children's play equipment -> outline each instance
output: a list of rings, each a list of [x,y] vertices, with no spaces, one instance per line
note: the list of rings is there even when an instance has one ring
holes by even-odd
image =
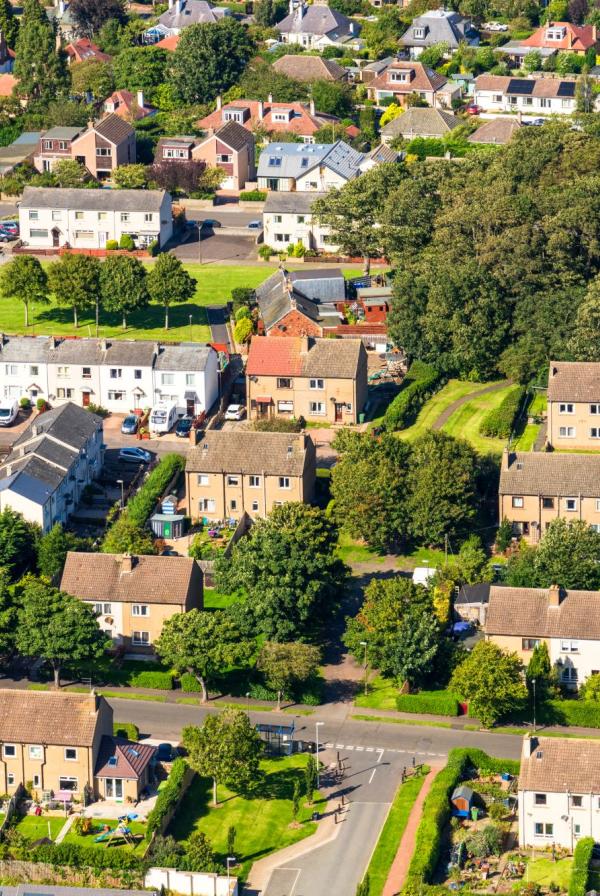
[[[112,841],[121,839],[133,846],[135,845],[135,838],[128,824],[137,818],[137,814],[129,814],[117,818],[118,824],[112,829],[106,825],[101,833],[93,839],[95,843],[106,841],[108,847]]]

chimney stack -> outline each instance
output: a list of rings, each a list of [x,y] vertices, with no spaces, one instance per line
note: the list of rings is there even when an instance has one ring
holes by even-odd
[[[64,0],[59,0],[58,9],[59,15],[60,17],[64,16],[65,10],[65,5]]]
[[[259,101],[258,104],[258,118],[261,122],[264,118],[264,105],[263,101]]]
[[[144,95],[143,90],[138,90],[137,93],[137,104],[139,109],[143,109],[144,107]]]
[[[268,96],[268,101],[271,105],[273,102],[273,97],[272,93],[269,93]]]
[[[527,735],[524,737],[523,748],[523,754],[525,758],[530,758],[538,746],[538,738],[532,735]]]
[[[133,556],[129,553],[123,553],[121,560],[121,573],[131,573],[133,568]]]
[[[314,117],[316,113],[316,109],[314,99],[311,97],[309,106],[310,110],[310,114]]]
[[[102,339],[101,341],[100,339],[100,349],[102,352],[106,352],[108,348],[108,343],[106,339]]]
[[[304,353],[308,353],[309,349],[309,338],[306,334],[300,337],[300,352],[304,354]]]
[[[222,99],[221,95],[218,95],[216,99],[216,108],[219,112],[222,108]]]
[[[553,584],[548,590],[548,603],[550,607],[559,607],[561,600],[561,589],[559,585]]]

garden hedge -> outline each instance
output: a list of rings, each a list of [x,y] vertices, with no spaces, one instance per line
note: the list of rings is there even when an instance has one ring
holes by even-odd
[[[397,709],[402,712],[440,715],[453,717],[459,715],[459,701],[455,696],[446,692],[423,692],[416,694],[399,695],[396,699]]]
[[[590,867],[595,841],[593,837],[588,837],[580,839],[575,847],[573,865],[568,890],[568,896],[585,896],[588,889]]]
[[[267,193],[265,191],[255,190],[250,191],[242,191],[239,196],[239,201],[265,201],[267,197]]]
[[[486,437],[491,437],[504,439],[508,439],[513,431],[513,427],[517,418],[525,393],[525,387],[522,386],[509,392],[504,398],[498,407],[488,412],[481,422],[479,430],[480,434]]]
[[[180,675],[180,687],[183,692],[192,693],[200,692],[201,689],[197,678],[189,672],[186,672]]]
[[[600,703],[596,701],[589,701],[578,699],[568,699],[558,700],[548,700],[540,704],[537,709],[538,720],[543,724],[548,725],[578,726],[592,728],[600,728]],[[511,715],[509,721],[521,722],[531,720],[531,709],[529,708],[522,713]]]
[[[388,407],[383,419],[383,425],[386,431],[390,432],[406,428],[414,422],[423,405],[445,382],[441,372],[430,365],[420,361],[413,361],[404,379],[401,390]]]
[[[79,868],[91,868],[96,871],[104,869],[142,871],[144,866],[140,858],[130,852],[123,850],[101,850],[94,846],[86,847],[73,843],[64,842],[59,844],[50,844],[33,847],[30,844],[21,856],[21,849],[11,849],[11,853],[17,858],[21,858],[27,861],[45,863],[55,866],[67,866]]]
[[[165,786],[159,793],[154,807],[147,817],[146,839],[150,841],[155,831],[161,832],[161,828],[167,815],[176,807],[183,793],[184,783],[188,767],[184,759],[179,758],[174,761]]]
[[[136,742],[139,740],[139,728],[134,723],[128,722],[113,722],[113,733],[115,737],[119,737]]]
[[[136,687],[166,690],[173,690],[175,674],[171,671],[141,671],[130,676],[130,686]]]

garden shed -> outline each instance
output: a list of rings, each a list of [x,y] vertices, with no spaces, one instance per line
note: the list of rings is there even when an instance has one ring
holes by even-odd
[[[461,785],[456,787],[451,796],[452,810],[452,815],[459,817],[469,817],[473,803],[474,793],[472,789],[465,785]]]

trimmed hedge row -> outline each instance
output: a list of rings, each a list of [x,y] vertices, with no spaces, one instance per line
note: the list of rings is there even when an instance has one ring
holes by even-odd
[[[513,760],[497,759],[478,749],[461,748],[450,750],[447,765],[435,778],[425,801],[422,815],[416,837],[415,847],[404,889],[409,892],[419,892],[423,884],[430,883],[439,860],[444,836],[444,830],[450,818],[451,811],[450,798],[454,789],[463,779],[468,768],[473,767],[484,773],[498,773],[506,771],[512,774],[518,774],[520,762]]]
[[[177,805],[182,795],[184,782],[188,767],[184,759],[179,758],[174,761],[165,786],[159,793],[154,807],[147,817],[146,839],[150,841],[155,831],[160,831],[165,818]]]
[[[115,737],[119,737],[136,742],[139,740],[139,728],[134,723],[128,722],[113,722],[113,733]]]
[[[417,694],[413,694],[399,695],[396,699],[397,709],[401,712],[430,714],[456,717],[459,713],[459,701],[455,696],[446,692],[437,693],[435,692],[422,692]]]
[[[265,201],[267,197],[267,193],[265,191],[257,190],[250,191],[243,191],[240,193],[239,200],[242,201]]]
[[[445,381],[440,371],[430,365],[420,361],[414,361],[405,376],[401,390],[388,407],[383,419],[383,425],[387,432],[391,432],[406,428],[414,422],[424,403],[442,386]]]
[[[600,702],[575,699],[566,699],[564,700],[547,700],[539,705],[537,711],[538,720],[545,725],[578,726],[592,728],[600,728]],[[508,720],[517,722],[530,721],[531,711],[528,707],[522,712],[511,714]]]
[[[479,430],[480,434],[484,436],[504,439],[508,439],[511,434],[517,416],[525,393],[525,387],[521,386],[507,393],[498,407],[488,412],[481,422]]]
[[[573,865],[569,882],[568,892],[568,896],[584,896],[588,890],[589,874],[592,855],[595,843],[594,838],[590,837],[580,839],[575,848]]]
[[[200,692],[200,685],[195,676],[188,672],[186,672],[180,675],[180,687],[183,692],[192,693]]]
[[[130,852],[122,850],[101,850],[96,847],[86,847],[73,843],[64,842],[59,844],[50,844],[33,847],[29,846],[22,856],[18,854],[22,850],[10,850],[18,858],[22,858],[27,861],[45,863],[55,866],[68,866],[76,868],[91,868],[95,870],[129,870],[142,871],[144,866],[139,857]]]
[[[133,674],[130,678],[130,686],[135,687],[148,688],[164,690],[171,690],[174,686],[175,673],[171,671],[164,672],[156,671],[144,671]]]

